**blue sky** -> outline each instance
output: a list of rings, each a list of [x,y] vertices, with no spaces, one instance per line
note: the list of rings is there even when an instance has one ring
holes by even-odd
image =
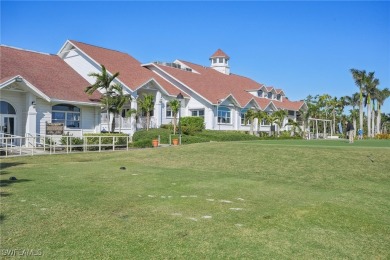
[[[358,91],[348,69],[355,68],[375,72],[381,83],[379,88],[390,87],[390,3],[378,1],[352,1],[340,2],[302,1],[278,2],[257,1],[175,2],[105,1],[49,1],[39,2],[1,1],[1,44],[50,53],[57,53],[67,38],[99,46],[126,52],[142,62],[184,60],[209,66],[209,58],[219,47],[231,57],[230,64],[231,72],[249,77],[261,83],[283,89],[290,100],[299,100],[311,95],[327,93],[338,97],[352,94]],[[390,114],[390,98],[381,110]]]

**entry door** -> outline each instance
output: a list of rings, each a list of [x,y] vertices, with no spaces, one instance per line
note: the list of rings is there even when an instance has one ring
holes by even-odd
[[[1,135],[5,135],[6,136],[10,135],[14,135],[14,130],[15,120],[14,116],[2,115],[0,117],[0,131]]]

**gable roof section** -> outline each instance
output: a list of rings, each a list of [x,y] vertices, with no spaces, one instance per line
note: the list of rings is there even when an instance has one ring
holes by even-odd
[[[288,110],[299,111],[302,107],[304,105],[304,101],[291,101],[286,98],[285,97],[281,103],[281,101],[273,100],[272,101],[274,104],[278,109],[284,109]]]
[[[139,88],[146,83],[153,79],[171,95],[176,95],[181,91],[173,85],[146,68],[141,66],[141,63],[129,54],[92,45],[71,40],[68,41],[75,46],[100,65],[103,64],[110,73],[120,72],[118,79],[133,91]]]
[[[95,102],[100,99],[100,95],[96,94],[90,96],[83,91],[89,84],[88,82],[56,55],[46,54],[30,51],[4,46],[0,46],[1,53],[0,62],[1,71],[0,78],[2,83],[13,77],[19,75],[28,82],[34,86],[40,91],[51,99],[76,102],[85,102],[90,103]]]
[[[180,62],[198,72],[199,73],[195,73],[162,65],[153,65],[164,71],[164,72],[178,80],[197,93],[214,105],[218,104],[218,101],[230,96],[236,100],[240,107],[245,108],[251,100],[254,100],[262,110],[271,105],[276,108],[292,110],[299,110],[305,102],[300,101],[296,102],[289,101],[287,98],[283,98],[283,101],[279,101],[272,99],[257,97],[247,92],[250,90],[254,90],[263,89],[278,93],[285,93],[280,89],[276,89],[271,86],[266,88],[264,85],[246,77],[234,74],[227,75],[219,72],[211,68],[181,60],[177,60]]]
[[[190,88],[213,104],[217,104],[219,99],[223,99],[230,95],[232,95],[237,101],[242,108],[255,97],[246,91],[246,89],[259,89],[262,85],[248,78],[233,74],[227,75],[221,73],[213,69],[185,61],[179,60],[187,66],[199,72],[200,73],[194,73],[162,65],[154,65],[175,78]]]

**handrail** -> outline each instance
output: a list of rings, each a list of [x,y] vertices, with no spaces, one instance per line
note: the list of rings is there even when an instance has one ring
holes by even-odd
[[[25,137],[6,134],[0,135],[0,157],[5,156],[29,155],[42,154],[70,153],[80,151],[86,152],[89,151],[99,151],[110,150],[114,151],[120,149],[124,149],[129,150],[129,143],[133,139],[129,136],[104,135],[75,137],[73,136],[59,136],[39,134],[35,136],[31,134],[27,133]]]

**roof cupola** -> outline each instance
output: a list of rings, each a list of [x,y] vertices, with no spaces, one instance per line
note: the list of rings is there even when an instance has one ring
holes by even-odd
[[[226,54],[220,49],[219,49],[209,58],[211,61],[211,68],[212,68],[218,71],[227,75],[231,74],[230,73],[230,68],[228,62],[230,58],[227,54]]]

